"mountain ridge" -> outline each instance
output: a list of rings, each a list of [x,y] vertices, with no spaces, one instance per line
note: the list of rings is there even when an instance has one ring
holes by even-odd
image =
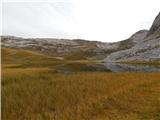
[[[160,61],[160,12],[155,19],[150,29],[147,31],[140,32],[140,36],[139,34],[138,37],[134,37],[135,38],[131,40],[133,41],[137,41],[137,44],[136,44],[132,47],[128,49],[119,51],[111,54],[104,59],[104,61],[120,62],[129,61]],[[130,37],[132,38],[134,36]]]
[[[135,61],[160,61],[160,12],[155,19],[150,29],[148,30],[141,30],[132,35],[130,38],[118,42],[110,43],[95,41],[91,41],[79,39],[67,39],[45,38],[25,38],[10,36],[1,36],[1,46],[5,48],[11,48],[22,49],[31,50],[48,55],[56,57],[63,57],[66,59],[86,59],[101,60],[104,62],[114,62]]]

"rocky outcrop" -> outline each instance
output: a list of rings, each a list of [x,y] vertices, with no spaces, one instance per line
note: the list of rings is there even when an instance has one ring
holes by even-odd
[[[146,36],[147,37],[149,38],[153,38],[160,37],[160,12],[155,19],[149,31]]]
[[[158,15],[154,21],[152,26],[151,27],[149,31],[143,30],[136,33],[128,39],[130,40],[128,41],[135,43],[132,47],[128,49],[122,50],[112,53],[104,59],[104,61],[111,62],[122,62],[127,61],[125,62],[132,61],[160,61],[160,14],[158,14]]]

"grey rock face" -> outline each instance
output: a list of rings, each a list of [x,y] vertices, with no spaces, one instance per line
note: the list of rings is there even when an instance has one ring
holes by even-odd
[[[153,38],[157,37],[160,37],[160,12],[155,19],[146,37],[150,37],[148,38],[155,37]]]
[[[138,43],[142,42],[142,39],[143,41],[146,36],[148,32],[148,30],[141,30],[132,35],[129,39],[136,43]]]
[[[128,39],[134,43],[133,47],[132,47],[128,49],[122,50],[112,53],[103,60],[109,62],[114,62],[131,61],[160,61],[160,12],[154,21],[152,26],[149,31],[143,30],[136,33]]]

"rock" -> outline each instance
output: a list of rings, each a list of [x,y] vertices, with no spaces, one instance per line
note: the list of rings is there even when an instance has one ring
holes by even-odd
[[[133,61],[160,61],[160,12],[154,21],[152,25],[152,26],[149,31],[146,30],[142,30],[137,32],[128,39],[130,41],[134,42],[135,44],[131,48],[123,50],[120,50],[116,52],[112,53],[104,59],[104,61],[111,62],[116,62]]]

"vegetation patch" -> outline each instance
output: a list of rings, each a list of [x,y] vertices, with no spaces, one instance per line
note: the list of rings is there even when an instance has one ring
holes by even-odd
[[[55,119],[56,120],[81,120],[85,119],[90,120],[104,120],[108,119],[130,120],[130,119],[141,120],[159,119],[160,103],[159,105],[160,87],[160,73],[111,73],[85,72],[69,74],[65,74],[53,73],[52,71],[48,71],[48,69],[37,69],[35,68],[33,69],[16,70],[17,74],[14,74],[12,69],[3,69],[2,76],[2,119],[7,120],[27,119],[34,120],[36,119],[41,120]]]

